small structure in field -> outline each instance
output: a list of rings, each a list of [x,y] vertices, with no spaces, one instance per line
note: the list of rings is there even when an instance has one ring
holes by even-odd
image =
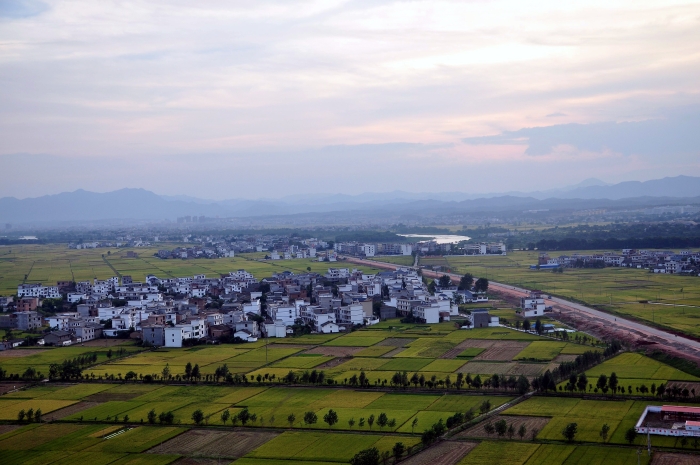
[[[635,426],[635,432],[642,434],[650,434],[668,436],[700,437],[700,407],[678,406],[665,405],[663,406],[647,406]]]

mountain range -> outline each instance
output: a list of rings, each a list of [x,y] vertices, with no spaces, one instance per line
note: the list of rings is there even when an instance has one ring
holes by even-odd
[[[468,194],[459,192],[415,193],[400,191],[352,195],[340,194],[292,195],[277,199],[233,199],[218,201],[180,195],[172,196],[158,195],[144,189],[123,189],[106,193],[98,193],[81,190],[33,198],[19,199],[8,197],[0,199],[0,223],[76,223],[90,221],[123,220],[173,220],[178,217],[190,215],[227,218],[272,217],[307,214],[336,214],[347,217],[347,212],[361,212],[366,216],[372,213],[380,216],[390,212],[397,215],[441,214],[538,209],[575,209],[637,207],[685,203],[700,203],[700,177],[678,176],[642,182],[636,181],[608,184],[597,179],[588,179],[576,185],[563,188],[528,192],[514,192],[479,194]]]

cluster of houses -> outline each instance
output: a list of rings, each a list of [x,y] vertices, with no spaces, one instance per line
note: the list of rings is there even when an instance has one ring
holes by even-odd
[[[415,320],[430,324],[445,321],[458,314],[458,302],[486,302],[486,297],[454,287],[439,288],[431,295],[421,277],[411,267],[369,275],[355,269],[329,268],[325,274],[281,272],[259,281],[250,273],[242,269],[212,278],[202,275],[174,278],[161,278],[149,274],[143,282],[136,282],[129,276],[73,283],[60,281],[56,286],[25,284],[18,286],[18,298],[3,300],[10,311],[0,315],[0,327],[30,331],[48,328],[49,332],[42,335],[40,344],[68,345],[103,337],[136,337],[153,346],[181,347],[195,341],[255,341],[261,337],[287,337],[300,327],[308,331],[320,333],[335,333],[349,330],[359,325],[375,325],[380,319],[411,316]],[[62,298],[73,305],[70,312],[59,312],[44,319],[36,310],[44,298]],[[489,324],[476,314],[468,316],[471,326]]]
[[[435,240],[428,240],[415,243],[369,243],[347,242],[336,243],[334,246],[335,251],[343,254],[364,257],[372,257],[376,255],[411,255],[415,252],[428,255],[439,253],[451,253],[454,244],[450,243],[441,243]],[[506,245],[502,242],[489,243],[483,242],[482,243],[468,244],[464,246],[464,253],[470,255],[506,255]]]
[[[688,250],[683,250],[676,252],[668,250],[658,251],[631,249],[623,249],[621,254],[610,252],[591,254],[583,254],[561,255],[557,257],[551,257],[546,253],[540,253],[537,265],[530,265],[531,269],[546,269],[566,267],[613,266],[646,269],[654,273],[700,275],[700,252],[695,252]]]

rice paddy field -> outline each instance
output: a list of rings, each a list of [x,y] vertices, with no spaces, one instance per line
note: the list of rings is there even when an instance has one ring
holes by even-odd
[[[13,396],[0,398],[0,420],[15,420],[20,409],[39,408],[46,414],[84,401],[85,409],[71,409],[68,415],[60,417],[60,421],[88,423],[122,422],[127,415],[130,422],[137,424],[147,423],[149,410],[155,409],[156,413],[173,412],[175,425],[193,425],[192,412],[200,409],[204,415],[204,424],[225,426],[220,414],[227,409],[233,415],[246,408],[258,418],[247,426],[257,427],[288,428],[307,430],[417,433],[459,412],[464,413],[471,409],[477,411],[482,402],[488,400],[494,408],[507,402],[513,398],[501,395],[469,395],[462,393],[446,394],[442,392],[433,394],[390,393],[313,387],[284,387],[172,386],[133,384],[74,384],[50,390],[32,388],[15,392]],[[391,426],[370,425],[359,420],[373,415],[376,419],[383,413],[396,422]],[[321,420],[330,408],[338,413],[338,423],[330,427]],[[314,424],[306,424],[303,419],[305,412],[314,412],[319,420]],[[290,422],[289,415],[294,415],[295,419]],[[75,400],[61,400],[68,397]]]
[[[143,281],[149,273],[161,277],[178,277],[191,276],[196,274],[217,275],[244,268],[259,279],[277,272],[288,270],[297,273],[306,272],[308,268],[323,275],[330,266],[348,267],[341,262],[332,264],[306,259],[282,260],[276,261],[262,260],[253,255],[244,254],[240,257],[212,259],[177,260],[171,259],[163,260],[153,256],[160,249],[170,249],[180,246],[193,244],[176,244],[160,243],[157,247],[131,248],[107,248],[76,250],[68,249],[66,244],[0,246],[0,296],[16,294],[18,285],[24,283],[41,283],[52,286],[59,280],[79,281],[110,278],[114,276],[131,275],[135,281]],[[354,265],[350,266],[367,272],[378,272],[375,268]],[[138,258],[126,258],[127,250],[138,253]]]
[[[369,328],[342,335],[309,335],[296,338],[287,338],[271,343],[261,340],[254,343],[183,348],[165,348],[143,351],[133,345],[123,345],[128,356],[109,360],[105,348],[74,347],[19,350],[0,352],[0,366],[10,374],[22,374],[29,366],[46,375],[50,364],[94,352],[98,353],[97,365],[85,367],[83,374],[93,379],[123,379],[130,371],[140,377],[148,375],[161,376],[166,366],[175,381],[184,376],[186,364],[198,365],[203,378],[213,377],[216,369],[225,364],[232,373],[245,375],[253,382],[260,376],[265,380],[280,379],[292,371],[298,374],[315,369],[324,372],[326,376],[339,384],[347,384],[352,377],[364,371],[371,384],[388,384],[395,372],[407,372],[409,379],[414,373],[427,379],[444,380],[449,376],[453,383],[459,373],[489,377],[495,374],[534,377],[559,364],[558,359],[591,350],[600,350],[589,345],[552,341],[535,335],[504,328],[457,329],[453,322],[433,325],[402,324],[399,320],[388,320]]]
[[[566,298],[571,298],[621,315],[633,317],[700,337],[700,278],[693,276],[655,274],[645,270],[616,267],[600,269],[567,269],[562,273],[553,273],[548,270],[530,270],[529,266],[537,263],[538,251],[514,251],[505,256],[450,256],[421,258],[420,265],[442,265],[443,270],[461,274],[469,272],[476,276],[529,289],[539,289]],[[549,256],[570,255],[577,252],[589,254],[601,251],[556,251]],[[643,304],[639,301],[648,301],[654,303]]]
[[[112,360],[117,360],[116,352],[123,349],[127,355],[134,354],[142,350],[134,345],[132,342],[126,342],[118,346],[106,347],[76,346],[48,348],[19,348],[12,350],[4,351],[0,351],[0,366],[9,374],[16,373],[21,375],[28,367],[32,367],[38,372],[48,377],[50,364],[59,364],[66,360],[71,360],[77,357],[90,354],[97,354],[97,359],[96,363],[100,364]],[[108,352],[112,351],[112,357],[108,357]]]
[[[459,465],[484,465],[500,463],[512,465],[603,465],[611,463],[632,465],[637,463],[637,452],[636,448],[582,446],[527,443],[517,443],[509,442],[505,448],[503,442],[484,441],[469,453],[466,457],[459,461]],[[639,463],[645,465],[650,463],[648,455],[642,454]]]

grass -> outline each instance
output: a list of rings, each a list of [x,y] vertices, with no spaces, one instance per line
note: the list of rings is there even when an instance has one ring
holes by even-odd
[[[12,401],[8,404],[4,403],[0,403],[0,420],[17,420],[18,414],[21,410],[40,409],[45,414],[49,413],[62,408],[67,407],[77,402],[76,401],[66,400],[39,399],[24,400],[17,402]]]
[[[535,341],[531,343],[516,356],[513,360],[544,361],[549,361],[558,356],[567,344],[566,342],[544,341]]]
[[[648,357],[641,354],[628,352],[619,355],[600,364],[586,372],[587,377],[595,384],[595,380],[602,374],[609,376],[614,371],[619,378],[625,378],[647,380],[648,387],[654,381],[657,385],[665,380],[688,381],[700,381],[700,378],[696,377]]]
[[[466,349],[456,356],[459,358],[464,358],[471,359],[477,356],[487,349],[483,348],[475,347],[471,347]]]

